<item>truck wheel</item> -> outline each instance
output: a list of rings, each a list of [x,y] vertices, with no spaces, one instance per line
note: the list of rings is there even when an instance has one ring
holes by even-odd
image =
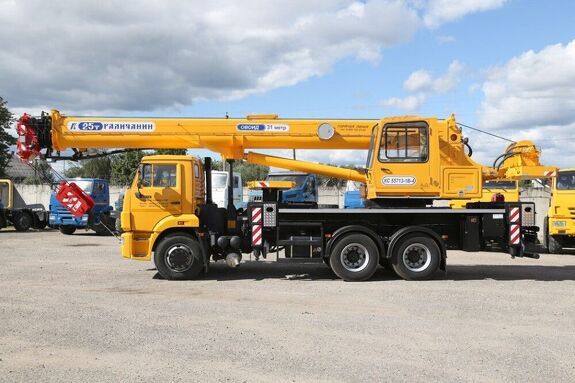
[[[431,278],[438,268],[440,264],[441,253],[436,241],[422,233],[416,233],[402,237],[395,246],[391,259],[391,264],[396,274],[406,280],[423,280]]]
[[[562,253],[562,244],[560,240],[560,239],[555,236],[551,235],[550,234],[547,238],[547,241],[548,239],[547,245],[549,253],[553,254],[557,254]]]
[[[44,220],[38,220],[38,221],[34,228],[40,230],[42,230],[46,228],[48,224],[48,220],[46,219],[42,219]]]
[[[164,279],[171,280],[179,280],[194,279],[198,277],[202,271],[204,265],[200,247],[198,242],[190,236],[183,234],[175,234],[167,236],[161,240],[154,253],[154,262],[159,273]]]
[[[551,235],[549,235],[549,222],[547,217],[544,222],[544,231],[545,245],[547,248],[549,253],[553,254],[557,254],[562,252],[562,245],[560,239],[555,236]]]
[[[31,227],[33,223],[33,219],[30,213],[23,211],[24,212],[20,212],[16,215],[14,217],[13,225],[17,231],[22,232],[28,231]]]
[[[364,234],[348,234],[337,241],[332,250],[329,260],[331,268],[336,275],[346,281],[363,281],[371,278],[377,269],[379,258],[379,252],[377,247],[373,240]]]
[[[67,235],[71,235],[76,231],[76,227],[75,226],[67,225],[63,225],[59,227],[60,232],[63,234]]]

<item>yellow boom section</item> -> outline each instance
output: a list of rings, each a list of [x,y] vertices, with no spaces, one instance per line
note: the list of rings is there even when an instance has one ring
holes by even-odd
[[[242,119],[226,118],[114,118],[64,116],[54,109],[51,113],[51,126],[52,146],[54,150],[97,148],[160,148],[183,149],[206,148],[219,153],[228,158],[242,159],[245,149],[251,148],[260,149],[368,149],[373,126],[377,124],[378,120],[296,119],[281,119],[274,115],[250,115]]]

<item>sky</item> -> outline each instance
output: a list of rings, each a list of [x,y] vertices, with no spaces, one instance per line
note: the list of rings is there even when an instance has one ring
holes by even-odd
[[[407,114],[445,118],[454,112],[459,122],[514,140],[531,139],[541,148],[544,164],[575,168],[575,8],[575,2],[564,0],[368,0],[362,1],[328,0],[246,0],[241,2],[180,0],[98,1],[52,0],[0,0],[0,94],[16,115],[55,108],[70,115],[143,116],[244,116],[251,113],[277,113],[280,117],[309,118],[376,118]],[[508,142],[464,128],[474,152],[473,159],[488,165],[504,150]],[[299,159],[346,164],[365,164],[365,151],[298,151]],[[280,151],[279,155],[290,155],[292,151]]]

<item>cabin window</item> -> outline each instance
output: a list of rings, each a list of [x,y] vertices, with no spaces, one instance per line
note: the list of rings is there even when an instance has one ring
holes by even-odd
[[[422,122],[416,122],[412,123],[408,123],[388,124],[384,126],[380,144],[379,159],[382,162],[426,162],[428,159],[429,148],[428,135],[428,127],[426,123]]]
[[[176,165],[174,164],[172,165],[154,165],[153,169],[154,171],[154,180],[153,187],[176,187],[176,176],[177,178]]]

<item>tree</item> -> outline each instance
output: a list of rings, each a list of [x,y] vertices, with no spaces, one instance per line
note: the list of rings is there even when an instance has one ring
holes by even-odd
[[[78,161],[80,162],[66,170],[65,176],[69,178],[99,178],[103,179],[110,180],[112,172],[112,161],[110,157],[103,157],[99,158],[96,158]]]
[[[142,151],[130,151],[119,154],[113,157],[111,161],[111,183],[116,185],[125,186],[130,185],[133,179],[141,159],[147,154]]]
[[[250,163],[242,161],[236,161],[233,166],[234,172],[241,174],[242,180],[244,184],[250,181],[264,180],[269,172],[269,167]]]
[[[188,152],[184,149],[158,149],[160,150],[155,150],[155,154],[160,155],[186,155],[187,153]]]
[[[6,177],[5,169],[8,165],[12,155],[10,150],[10,146],[16,144],[16,139],[9,134],[8,131],[10,125],[13,121],[13,116],[6,106],[7,104],[1,96],[0,98],[0,177]]]

